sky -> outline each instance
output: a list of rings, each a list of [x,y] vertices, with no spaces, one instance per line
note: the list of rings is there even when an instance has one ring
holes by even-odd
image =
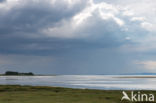
[[[156,72],[156,0],[0,0],[0,73],[4,73],[6,71],[33,72],[37,74],[118,74],[131,73]]]

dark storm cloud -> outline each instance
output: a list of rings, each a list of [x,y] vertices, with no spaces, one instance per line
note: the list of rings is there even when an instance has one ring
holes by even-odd
[[[75,50],[75,51],[80,50],[91,50],[99,48],[107,48],[116,47],[120,46],[123,42],[119,43],[113,42],[110,45],[108,41],[103,41],[101,44],[101,41],[97,42],[93,41],[89,41],[78,39],[66,39],[48,38],[32,38],[14,37],[2,37],[4,38],[0,38],[0,53],[3,54],[16,54],[33,55],[60,55],[62,53],[69,52]]]
[[[7,1],[5,0],[0,0],[0,3],[3,2]]]
[[[34,35],[38,35],[38,30],[39,30],[46,27],[55,25],[55,23],[57,23],[63,19],[67,19],[71,17],[79,11],[84,7],[85,3],[80,5],[80,4],[73,6],[75,7],[68,8],[68,6],[67,4],[59,3],[59,2],[54,5],[50,4],[48,1],[42,2],[44,1],[40,1],[36,3],[35,1],[32,1],[28,0],[30,1],[26,1],[21,5],[16,5],[8,11],[3,11],[5,15],[1,15],[0,18],[0,35],[11,35],[21,33],[34,33]]]
[[[61,39],[52,37],[48,37],[44,36],[46,34],[41,34],[40,30],[44,29],[42,28],[54,27],[57,25],[63,25],[65,24],[58,24],[63,20],[70,21],[71,18],[78,13],[85,7],[87,2],[84,1],[72,6],[65,3],[65,2],[66,1],[62,2],[57,1],[54,5],[51,4],[47,1],[42,1],[36,2],[29,0],[20,3],[24,3],[20,5],[16,5],[9,10],[7,10],[1,14],[0,19],[0,37],[1,35],[0,42],[0,53],[7,54],[19,54],[40,55],[48,55],[60,53],[67,51],[74,50],[88,49],[103,48],[108,48],[118,46],[124,42],[125,41],[118,41],[116,37],[118,37],[111,33],[118,33],[119,27],[115,22],[111,21],[104,21],[101,19],[97,18],[93,18],[89,21],[87,22],[91,22],[94,21],[95,23],[89,26],[84,27],[83,29],[78,31],[77,34],[81,34],[84,32],[91,35],[90,37],[85,40],[86,39]],[[110,29],[113,27],[109,27],[109,23],[110,25],[116,28]],[[67,33],[63,31],[62,33]],[[95,38],[97,39],[93,40],[91,40]]]
[[[69,19],[74,15],[85,7],[86,3],[87,2],[81,2],[75,5],[69,5],[64,1],[56,1],[56,3],[52,4],[50,4],[50,0],[44,1],[40,0],[39,2],[32,1],[30,0],[26,1],[26,0],[22,2],[19,2],[23,4],[13,6],[10,10],[6,10],[0,11],[1,13],[2,11],[0,18],[0,53],[11,54],[35,54],[33,55],[42,54],[50,54],[57,51],[57,52],[65,46],[69,44],[67,41],[62,40],[58,40],[54,38],[44,38],[44,34],[41,35],[40,30],[47,27],[52,27],[59,23],[60,21],[64,19],[68,20]],[[5,8],[10,8],[8,7],[7,7]]]

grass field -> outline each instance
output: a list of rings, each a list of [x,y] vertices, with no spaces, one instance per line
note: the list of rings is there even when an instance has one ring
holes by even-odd
[[[115,91],[97,90],[79,89],[62,88],[56,87],[52,87],[34,86],[28,86],[10,85],[1,85],[0,88],[0,103],[129,103],[131,103],[126,101],[122,102],[121,102],[122,92],[123,91]],[[146,92],[152,93],[156,94],[156,92],[154,91],[143,91]],[[145,102],[148,103],[150,102]],[[129,92],[128,90],[127,92]]]

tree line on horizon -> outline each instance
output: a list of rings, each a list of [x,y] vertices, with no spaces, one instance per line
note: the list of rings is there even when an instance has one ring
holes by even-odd
[[[13,71],[6,71],[4,75],[27,75],[31,76],[35,74],[31,72],[26,73],[22,73]]]

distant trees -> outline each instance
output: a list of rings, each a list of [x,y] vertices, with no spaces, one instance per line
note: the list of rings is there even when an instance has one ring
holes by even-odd
[[[6,74],[4,75],[18,75],[19,73],[18,72],[8,71],[4,73]]]
[[[27,73],[22,73],[11,71],[7,71],[6,70],[5,75],[26,75],[30,76],[35,75],[31,72]]]

